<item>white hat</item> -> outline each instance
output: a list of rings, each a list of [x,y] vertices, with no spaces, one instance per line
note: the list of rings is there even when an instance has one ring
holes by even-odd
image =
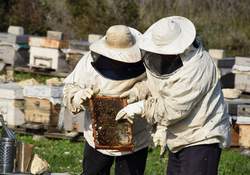
[[[107,31],[105,36],[99,40],[90,45],[90,50],[94,52],[107,57],[115,60],[129,63],[133,63],[137,62],[141,60],[141,53],[139,47],[137,43],[141,34],[140,32],[135,29],[128,27],[124,25],[115,25],[110,27]]]
[[[191,45],[195,38],[196,34],[196,30],[194,25],[191,21],[184,17],[178,16],[173,16],[169,17],[163,18],[158,21],[149,27],[145,33],[144,33],[139,41],[139,47],[144,50],[155,53],[169,55],[176,55],[182,53]]]

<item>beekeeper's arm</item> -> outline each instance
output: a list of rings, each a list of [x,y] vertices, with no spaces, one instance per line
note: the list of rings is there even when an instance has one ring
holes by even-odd
[[[179,121],[187,117],[190,112],[195,108],[197,103],[201,100],[211,87],[214,82],[213,76],[209,77],[205,74],[207,73],[194,71],[189,74],[183,77],[176,82],[170,85],[168,83],[161,91],[159,97],[151,97],[145,100],[130,104],[122,109],[117,115],[117,120],[123,118],[129,118],[131,122],[135,115],[141,116],[139,115],[144,116],[149,122],[154,123],[160,123],[165,125],[166,127]]]
[[[94,86],[95,82],[92,82],[96,79],[95,78],[91,76],[91,69],[89,69],[91,65],[90,62],[91,60],[90,53],[87,53],[78,63],[73,71],[64,81],[65,84],[63,92],[63,100],[64,104],[71,112],[75,114],[80,112],[84,109],[83,104],[86,100],[91,98],[93,94],[97,93],[98,91]]]
[[[197,103],[202,99],[205,93],[205,89],[201,89],[200,87],[188,87],[186,84],[185,88],[177,88],[175,91],[169,90],[170,92],[158,98],[150,98],[144,102],[144,115],[147,119],[149,121],[152,123],[158,123],[162,124],[167,127],[187,117],[191,111],[195,108]]]
[[[149,97],[150,96],[150,92],[146,84],[146,80],[139,82],[137,82],[130,90],[126,91],[120,95],[121,98],[125,98],[129,99],[127,100],[128,104],[133,103],[137,101],[143,100]],[[146,75],[145,73],[145,78],[143,79],[146,79]]]

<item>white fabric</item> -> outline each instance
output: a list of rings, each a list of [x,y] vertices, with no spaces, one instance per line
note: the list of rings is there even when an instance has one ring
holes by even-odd
[[[141,81],[143,82],[136,83],[130,90],[126,91],[120,95],[121,98],[125,98],[129,99],[127,101],[128,104],[138,101],[145,99],[149,96],[150,96],[150,92],[146,85],[146,81]]]
[[[106,36],[90,45],[90,50],[99,54],[115,60],[129,63],[133,63],[137,62],[141,60],[141,54],[140,50],[138,46],[138,42],[139,38],[141,35],[141,33],[135,29],[131,28],[129,28],[129,29],[133,36],[135,40],[135,44],[130,47],[124,48],[119,48],[109,47],[107,43],[106,42]]]
[[[131,79],[120,81],[116,81],[108,79],[103,77],[97,72],[95,70],[90,63],[91,63],[92,59],[90,52],[88,52],[79,62],[73,72],[65,79],[64,98],[64,102],[66,106],[72,105],[70,103],[71,98],[73,97],[75,93],[83,88],[93,87],[100,90],[98,94],[99,95],[118,97],[124,92],[128,90],[133,87],[135,83],[145,79],[145,74],[143,74],[138,77]],[[150,127],[145,119],[139,117],[135,119],[133,125],[133,133],[135,148],[133,151],[139,150],[148,146],[150,142],[150,135],[148,131]],[[84,115],[84,136],[89,145],[94,148],[94,142],[92,125],[91,121],[91,117],[88,109],[85,106],[86,110],[83,111],[82,115]],[[98,151],[104,154],[116,156],[128,154],[132,152],[117,152],[117,150],[98,150]]]
[[[118,112],[117,117],[116,115],[116,120],[125,119],[126,119],[131,123],[133,123],[133,120],[135,116],[139,116],[142,115],[144,108],[144,101],[141,101],[137,102],[130,104],[126,106]]]
[[[72,102],[73,109],[69,109],[72,111],[77,111],[78,108],[83,109],[83,104],[85,100],[86,102],[86,100],[91,98],[94,93],[93,89],[89,88],[84,88],[86,89],[82,89],[76,92],[73,97]]]
[[[182,53],[191,45],[195,38],[196,34],[196,30],[194,25],[191,21],[184,17],[178,16],[173,16],[169,17],[163,18],[158,21],[149,27],[145,33],[144,33],[139,41],[139,47],[144,50],[147,51],[160,54],[166,54],[173,55]]]
[[[193,49],[181,55],[183,62],[183,66],[171,75],[164,77],[158,77],[147,70],[147,81],[148,87],[152,95],[152,97],[146,100],[144,108],[146,118],[152,123],[156,123],[166,127],[167,131],[167,144],[171,152],[176,152],[185,147],[202,144],[220,143],[222,147],[227,146],[230,140],[230,127],[229,118],[225,111],[223,98],[216,68],[209,54],[201,47],[195,51]]]
[[[159,125],[157,125],[156,130],[156,132],[152,134],[153,141],[154,147],[160,146],[161,147],[160,154],[161,155],[163,155],[165,151],[167,144],[167,131],[166,127]]]

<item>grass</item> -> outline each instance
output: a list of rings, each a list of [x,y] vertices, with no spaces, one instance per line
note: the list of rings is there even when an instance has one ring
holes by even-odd
[[[47,79],[53,78],[53,76],[49,76],[43,75],[32,73],[19,72],[15,72],[15,73],[14,77],[15,81],[20,81],[33,78],[35,79],[40,83],[45,83]]]
[[[83,143],[79,142],[71,142],[68,140],[57,140],[45,139],[37,141],[33,140],[31,136],[18,136],[18,139],[26,143],[30,143],[35,145],[34,152],[38,154],[42,158],[48,161],[50,165],[50,172],[68,172],[73,175],[79,175],[81,171],[82,158],[83,152]],[[250,174],[250,158],[242,155],[236,150],[224,150],[221,159],[219,167],[219,175],[246,175]],[[145,175],[165,175],[167,160],[166,156],[160,160],[159,155],[159,149],[155,149],[153,150],[149,150]]]

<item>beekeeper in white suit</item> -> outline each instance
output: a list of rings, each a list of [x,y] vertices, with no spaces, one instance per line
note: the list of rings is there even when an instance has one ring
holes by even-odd
[[[221,148],[228,145],[230,127],[229,118],[225,111],[223,98],[216,68],[211,58],[196,38],[196,31],[192,22],[186,18],[178,16],[173,16],[161,19],[152,25],[143,35],[139,42],[139,46],[145,54],[143,59],[146,67],[147,77],[147,81],[145,82],[152,96],[145,100],[130,104],[121,110],[117,115],[116,119],[126,118],[132,120],[142,115],[149,121],[165,128],[165,134],[160,138],[165,138],[165,142],[169,150],[169,155],[167,173],[169,175],[216,175],[221,152]],[[128,91],[126,95],[130,96],[134,91]],[[140,86],[141,89],[146,86]]]
[[[79,62],[72,73],[65,79],[64,98],[64,103],[72,113],[78,113],[83,111],[84,119],[84,137],[86,141],[84,150],[83,169],[83,175],[109,175],[112,164],[115,160],[115,175],[143,175],[144,173],[147,156],[147,149],[150,139],[147,122],[144,118],[139,118],[134,122],[133,129],[133,139],[134,148],[133,152],[120,152],[116,150],[107,150],[95,149],[91,119],[89,112],[86,106],[84,106],[84,102],[91,98],[95,94],[106,96],[118,97],[124,92],[135,86],[135,83],[145,79],[146,75],[141,56],[140,50],[137,44],[138,39],[141,34],[137,30],[121,25],[115,25],[117,26],[112,26],[107,30],[106,35],[100,40],[94,43],[90,46],[90,50]],[[141,94],[136,92],[136,98],[143,99],[145,94]]]

